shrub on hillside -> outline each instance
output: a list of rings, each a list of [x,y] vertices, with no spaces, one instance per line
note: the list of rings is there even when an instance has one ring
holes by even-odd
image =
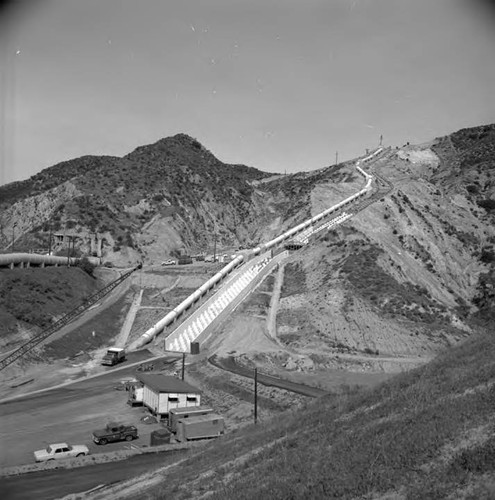
[[[94,277],[94,271],[97,266],[91,262],[86,258],[82,258],[82,259],[78,261],[77,266],[87,273],[90,276]]]
[[[479,206],[480,206],[486,210],[489,211],[495,209],[495,199],[485,199],[477,202]]]

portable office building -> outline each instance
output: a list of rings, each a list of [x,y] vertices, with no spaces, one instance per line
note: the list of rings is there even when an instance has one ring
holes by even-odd
[[[200,390],[181,380],[174,377],[157,374],[138,374],[137,378],[143,385],[143,404],[155,415],[159,418],[168,417],[170,409],[181,407],[195,407],[200,405],[201,395]]]

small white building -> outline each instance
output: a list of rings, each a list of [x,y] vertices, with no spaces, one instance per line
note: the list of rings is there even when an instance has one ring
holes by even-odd
[[[175,377],[158,374],[139,374],[135,377],[143,384],[143,404],[155,415],[160,418],[167,417],[170,409],[181,407],[190,407],[199,406],[201,401],[201,395],[200,390]]]

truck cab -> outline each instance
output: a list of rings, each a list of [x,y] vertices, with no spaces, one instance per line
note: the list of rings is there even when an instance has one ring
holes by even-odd
[[[126,358],[126,354],[124,348],[109,348],[106,353],[102,360],[102,365],[113,366],[125,360]]]

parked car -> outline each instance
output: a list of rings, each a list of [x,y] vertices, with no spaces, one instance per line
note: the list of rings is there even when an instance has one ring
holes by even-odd
[[[169,259],[161,263],[162,266],[176,265],[177,263],[177,261],[172,259]]]
[[[70,445],[66,443],[49,444],[46,449],[38,450],[34,452],[35,462],[42,462],[51,461],[53,460],[85,456],[90,454],[88,447],[84,445]]]
[[[134,439],[138,438],[138,432],[136,427],[132,425],[128,425],[115,423],[108,423],[105,429],[93,431],[92,435],[93,441],[97,444],[105,445],[110,442],[123,441],[123,440],[130,441]]]

